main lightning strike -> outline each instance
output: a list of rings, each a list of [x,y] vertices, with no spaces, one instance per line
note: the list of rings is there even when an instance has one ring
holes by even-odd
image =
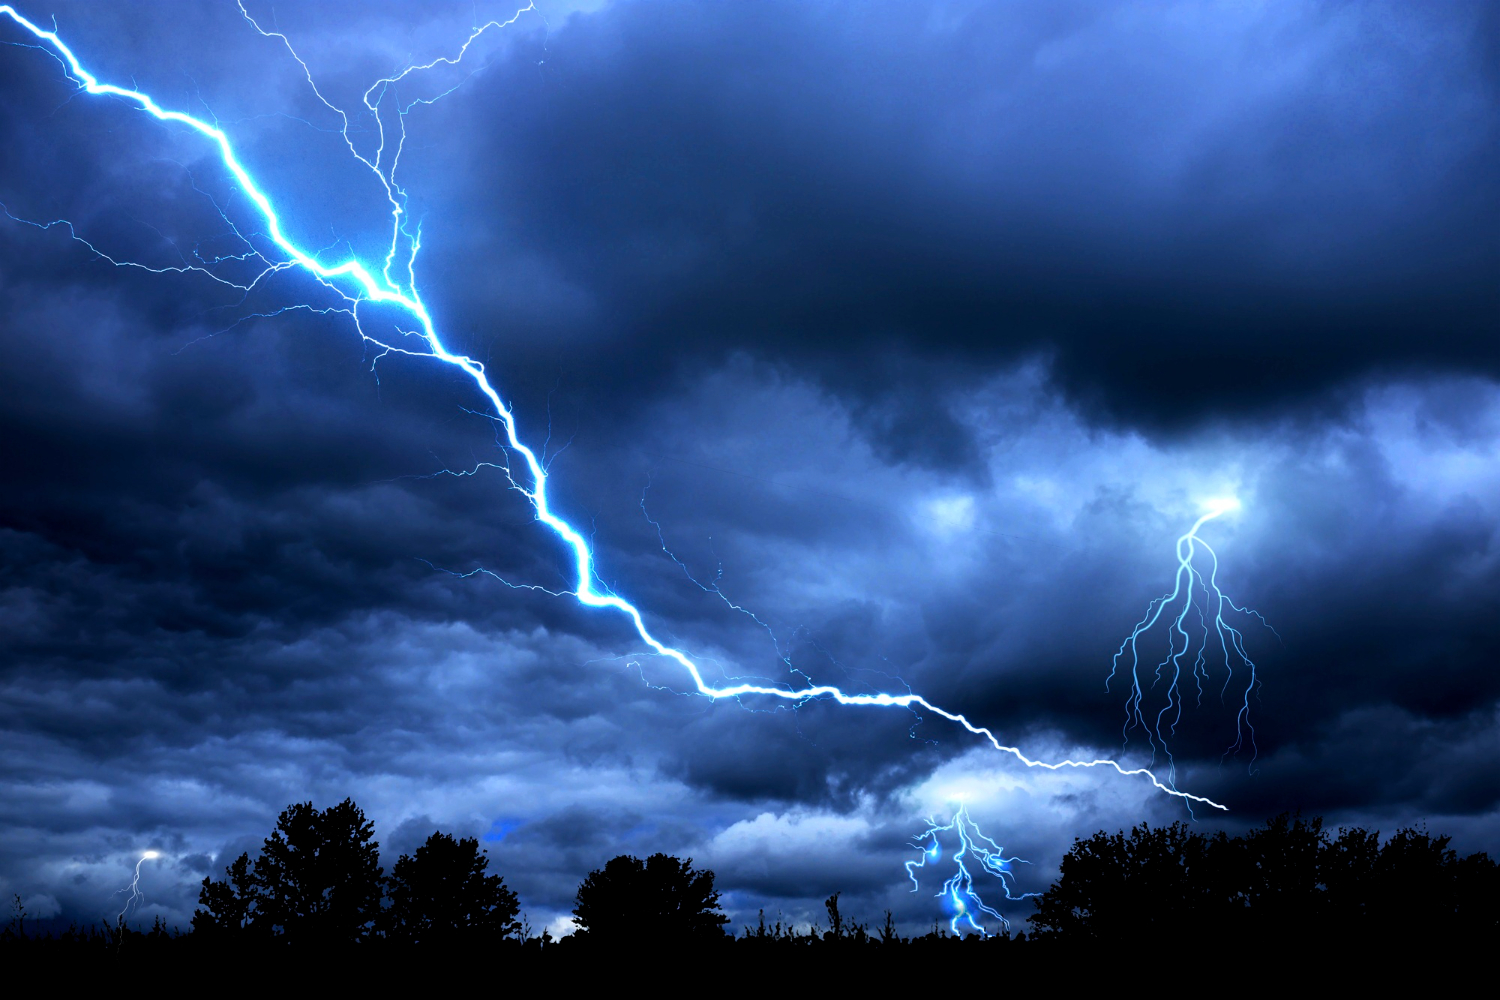
[[[141,876],[141,867],[146,861],[161,858],[161,852],[154,850],[147,850],[141,854],[135,866],[132,880],[128,886],[119,892],[126,894],[125,903],[117,917],[116,922],[118,927],[123,928],[127,916],[132,908],[138,908],[145,903],[145,898],[138,888]]]
[[[916,860],[904,862],[915,893],[920,887],[916,870],[940,863],[942,856],[942,834],[954,834],[959,842],[951,857],[957,869],[943,884],[937,895],[951,914],[950,932],[960,934],[960,921],[982,936],[989,935],[979,920],[984,913],[999,920],[1005,930],[1009,931],[1010,923],[1001,913],[984,903],[974,886],[974,878],[966,862],[971,858],[984,871],[997,877],[1006,900],[1017,901],[1033,897],[1036,893],[1012,894],[1014,876],[1012,866],[1016,863],[1028,863],[1022,859],[1006,856],[1000,846],[984,834],[968,813],[965,804],[960,802],[949,824],[939,824],[933,820],[912,846],[921,852]]]
[[[381,266],[368,265],[353,255],[330,265],[292,240],[272,202],[237,155],[229,136],[215,125],[181,111],[162,108],[148,93],[98,80],[57,34],[30,21],[7,3],[0,12],[42,44],[36,46],[61,61],[67,76],[89,95],[121,98],[162,122],[175,123],[195,132],[217,149],[222,164],[263,222],[266,237],[285,257],[276,261],[255,253],[267,263],[264,272],[242,288],[247,292],[269,274],[299,267],[343,299],[361,337],[375,348],[378,357],[393,353],[430,358],[464,372],[488,404],[503,432],[503,444],[523,461],[526,477],[520,481],[506,468],[512,486],[526,497],[538,519],[559,539],[569,554],[577,584],[571,595],[586,607],[612,610],[627,619],[642,642],[656,654],[681,665],[698,693],[713,699],[759,697],[796,703],[825,698],[847,706],[921,708],[955,723],[1031,769],[1105,768],[1129,777],[1145,778],[1158,790],[1188,802],[1226,809],[1210,799],[1182,791],[1144,767],[1127,767],[1107,758],[1051,762],[1033,759],[959,713],[948,711],[913,693],[849,694],[827,683],[794,687],[740,682],[718,687],[709,684],[689,655],[658,640],[647,627],[640,609],[599,582],[587,538],[554,511],[548,495],[549,477],[543,462],[520,438],[516,418],[488,378],[483,363],[448,349],[417,289],[414,264],[421,247],[420,232],[406,229],[406,193],[394,179],[405,137],[404,114],[420,100],[396,108],[397,136],[388,138],[382,101],[400,79],[440,63],[455,67],[474,40],[487,29],[514,22],[492,22],[475,29],[457,55],[405,70],[375,83],[364,93],[364,105],[375,117],[377,145],[373,154],[362,154],[350,136],[349,117],[318,92],[305,62],[297,55],[284,35],[261,28],[247,12],[244,17],[265,37],[280,39],[303,69],[319,100],[344,120],[343,135],[352,155],[379,178],[389,202],[392,225],[389,249]],[[365,303],[388,307],[402,312],[415,327],[399,331],[407,340],[388,342],[364,330],[360,310]],[[205,267],[189,266],[219,280]]]

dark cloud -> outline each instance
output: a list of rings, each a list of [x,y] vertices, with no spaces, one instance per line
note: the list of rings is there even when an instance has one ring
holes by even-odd
[[[506,357],[555,357],[578,378],[626,377],[626,395],[670,376],[684,357],[713,359],[739,347],[800,360],[871,411],[898,457],[951,461],[939,388],[965,376],[958,365],[1046,355],[1061,386],[1108,415],[1169,425],[1218,413],[1256,413],[1375,370],[1495,370],[1497,242],[1495,23],[1482,7],[1298,6],[1266,10],[972,5],[856,11],[795,5],[616,7],[553,34],[541,67],[518,61],[479,80],[472,102],[440,113],[465,144],[434,157],[454,183],[434,188],[435,261],[454,324],[494,341]],[[936,393],[913,380],[912,354],[944,365]],[[482,107],[493,128],[471,145],[458,122]],[[502,282],[469,266],[472,254],[511,261]],[[524,302],[495,331],[495,295]],[[913,440],[912,426],[936,426],[937,441]]]

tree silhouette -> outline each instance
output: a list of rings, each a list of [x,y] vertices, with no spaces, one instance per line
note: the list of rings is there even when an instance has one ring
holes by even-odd
[[[1029,920],[1040,930],[1080,938],[1118,939],[1130,935],[1146,936],[1196,922],[1222,920],[1234,906],[1233,894],[1217,876],[1226,866],[1231,847],[1224,835],[1210,838],[1194,832],[1181,822],[1165,827],[1136,826],[1130,834],[1101,832],[1077,841],[1060,864],[1060,879],[1036,901],[1037,911]]]
[[[692,861],[657,853],[644,860],[623,854],[609,861],[604,868],[590,872],[577,890],[574,918],[578,926],[591,940],[621,943],[673,943],[722,940],[728,918],[719,910],[719,893],[715,891],[713,871],[692,869]]]
[[[383,921],[389,939],[426,945],[453,946],[514,935],[520,931],[518,897],[505,886],[501,876],[487,874],[488,859],[473,838],[456,840],[449,834],[434,832],[413,856],[402,855],[394,865],[388,884],[390,903]]]
[[[382,875],[372,825],[353,801],[349,799],[319,812],[310,802],[291,805],[280,814],[275,831],[267,838],[254,868],[256,920],[279,932],[289,943],[327,946],[352,943],[366,937],[380,910]]]
[[[199,898],[201,908],[194,912],[192,923],[194,932],[204,935],[205,939],[222,940],[237,938],[249,930],[256,914],[256,902],[257,894],[252,863],[247,853],[243,854],[225,869],[227,880],[215,881],[206,876],[202,881]]]
[[[1322,852],[1319,877],[1325,889],[1326,898],[1323,909],[1331,924],[1338,926],[1360,925],[1377,915],[1378,905],[1377,896],[1381,888],[1379,874],[1382,850],[1378,832],[1361,829],[1342,829]]]
[[[1099,833],[1077,841],[1060,864],[1060,878],[1038,900],[1030,922],[1042,935],[1123,944],[1168,935],[1179,941],[1231,944],[1256,939],[1316,947],[1371,939],[1371,931],[1401,929],[1405,936],[1450,942],[1468,934],[1493,934],[1498,919],[1492,901],[1500,885],[1496,864],[1482,853],[1460,859],[1448,847],[1449,839],[1410,829],[1400,830],[1382,844],[1378,832],[1346,828],[1333,837],[1323,829],[1321,820],[1282,815],[1240,836],[1196,833],[1180,823],[1160,828],[1138,825],[1128,834]]]
[[[1206,873],[1239,899],[1253,921],[1255,931],[1306,936],[1319,932],[1327,905],[1322,883],[1328,860],[1328,838],[1322,828],[1322,818],[1306,819],[1284,813],[1226,843],[1231,848],[1229,870],[1214,870]]]

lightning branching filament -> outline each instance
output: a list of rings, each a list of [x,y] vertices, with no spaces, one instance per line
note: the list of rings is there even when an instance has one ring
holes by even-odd
[[[153,860],[160,857],[160,852],[153,850],[149,850],[142,853],[135,866],[132,880],[126,888],[118,891],[125,895],[125,902],[116,919],[117,926],[123,928],[127,917],[132,910],[139,909],[145,902],[145,897],[139,888],[142,865],[148,860]]]
[[[1235,699],[1235,738],[1224,753],[1227,757],[1249,748],[1252,765],[1257,751],[1249,703],[1258,683],[1256,665],[1246,651],[1243,634],[1224,617],[1229,612],[1256,619],[1263,627],[1271,628],[1258,612],[1236,605],[1219,587],[1217,552],[1197,534],[1207,522],[1239,507],[1238,501],[1217,501],[1176,543],[1177,566],[1172,591],[1150,602],[1146,613],[1114,655],[1106,689],[1123,669],[1128,673],[1128,691],[1123,735],[1127,743],[1132,731],[1144,731],[1150,746],[1153,767],[1159,752],[1167,759],[1169,784],[1175,779],[1175,765],[1167,742],[1181,720],[1184,702],[1184,672],[1188,673],[1194,686],[1196,704],[1201,705],[1206,682],[1211,683],[1210,662],[1223,663],[1224,678],[1217,695],[1222,700]],[[1159,624],[1165,627],[1167,642],[1166,656],[1151,668],[1143,666],[1141,643]],[[1148,705],[1148,693],[1162,688],[1160,703]],[[1200,549],[1207,559],[1207,574],[1198,565]]]
[[[1017,901],[1033,897],[1036,893],[1015,894],[1014,864],[1028,864],[1022,859],[1006,856],[1002,848],[983,833],[961,802],[949,823],[940,825],[929,818],[929,827],[912,846],[920,852],[919,858],[904,863],[915,892],[921,889],[917,870],[942,865],[944,841],[957,842],[948,859],[957,869],[946,879],[937,895],[950,915],[950,931],[959,935],[965,928],[985,936],[989,933],[981,922],[985,916],[994,918],[1006,932],[1010,927],[1009,921],[998,911],[984,902],[975,887],[971,865],[995,877],[1006,900]]]
[[[245,19],[265,38],[275,40],[298,62],[317,98],[343,121],[342,132],[351,156],[374,174],[383,188],[392,222],[385,259],[371,263],[354,255],[326,260],[332,248],[313,252],[297,242],[273,202],[238,155],[229,135],[215,124],[161,105],[140,90],[99,81],[60,38],[4,4],[0,11],[61,62],[68,77],[87,94],[121,99],[162,122],[177,124],[212,145],[230,179],[252,207],[260,231],[246,236],[242,227],[228,223],[247,250],[163,270],[196,272],[249,292],[274,274],[300,268],[337,296],[376,359],[395,353],[430,359],[463,372],[485,404],[486,417],[496,422],[499,443],[521,461],[502,467],[512,487],[525,496],[537,518],[558,540],[571,564],[574,589],[567,592],[582,605],[621,614],[652,653],[680,665],[699,694],[715,699],[776,699],[794,705],[820,698],[844,705],[925,710],[953,722],[1031,769],[1102,768],[1149,781],[1156,789],[1189,802],[1225,809],[1213,800],[1179,790],[1146,767],[1126,767],[1112,759],[1094,758],[1041,761],[1002,741],[995,733],[912,692],[851,694],[829,684],[709,683],[691,656],[656,639],[640,610],[599,580],[589,539],[554,510],[545,462],[521,439],[515,414],[491,382],[482,363],[448,348],[422,298],[415,277],[422,234],[409,223],[406,191],[396,179],[406,136],[405,116],[417,104],[429,104],[452,91],[402,103],[396,85],[438,65],[457,67],[470,47],[484,32],[509,25],[532,7],[525,7],[509,20],[476,27],[455,55],[416,65],[378,81],[363,93],[363,115],[373,119],[374,149],[361,149],[351,116],[327,99],[285,35],[262,28],[241,5]],[[398,337],[367,331],[364,310],[376,305],[405,317]],[[230,262],[262,261],[262,269],[251,278],[234,280],[215,274],[213,266]]]

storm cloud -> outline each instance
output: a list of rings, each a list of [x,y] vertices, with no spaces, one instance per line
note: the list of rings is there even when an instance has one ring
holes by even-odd
[[[1172,582],[1174,541],[1216,496],[1244,504],[1206,527],[1228,592],[1266,617],[1238,619],[1262,681],[1250,704],[1257,751],[1229,755],[1236,705],[1221,662],[1173,738],[1179,784],[1232,807],[1207,822],[1246,826],[1285,809],[1385,827],[1424,820],[1469,850],[1499,848],[1500,458],[1497,21],[1487,5],[608,4],[527,13],[411,99],[453,92],[409,111],[401,174],[423,232],[417,283],[451,341],[482,360],[549,461],[559,510],[591,534],[602,580],[642,607],[653,630],[701,659],[710,678],[812,679],[859,691],[913,689],[1038,756],[1151,756],[1105,676],[1122,638]],[[1073,835],[1184,815],[1180,803],[1112,773],[1027,771],[940,719],[894,710],[705,701],[617,618],[575,606],[563,552],[504,476],[492,426],[465,385],[428,360],[372,354],[345,316],[286,306],[328,304],[322,288],[289,272],[244,293],[175,268],[226,253],[244,209],[207,148],[117,102],[80,97],[40,50],[0,49],[0,412],[1,888],[56,919],[98,920],[140,849],[165,852],[145,875],[155,912],[185,924],[201,877],[258,843],[288,801],[355,798],[374,818],[389,861],[438,827],[481,837],[538,927],[561,919],[579,878],[617,853],[678,852],[716,869],[737,921],[764,909],[807,920],[834,890],[858,916],[924,924],[936,914],[900,868],[912,837],[960,796],[1043,887]],[[287,52],[227,5],[56,5],[59,30],[96,71],[223,122],[306,242],[380,256],[385,206]],[[354,107],[371,79],[450,50],[470,26],[471,7],[327,6],[277,13],[329,100]]]

